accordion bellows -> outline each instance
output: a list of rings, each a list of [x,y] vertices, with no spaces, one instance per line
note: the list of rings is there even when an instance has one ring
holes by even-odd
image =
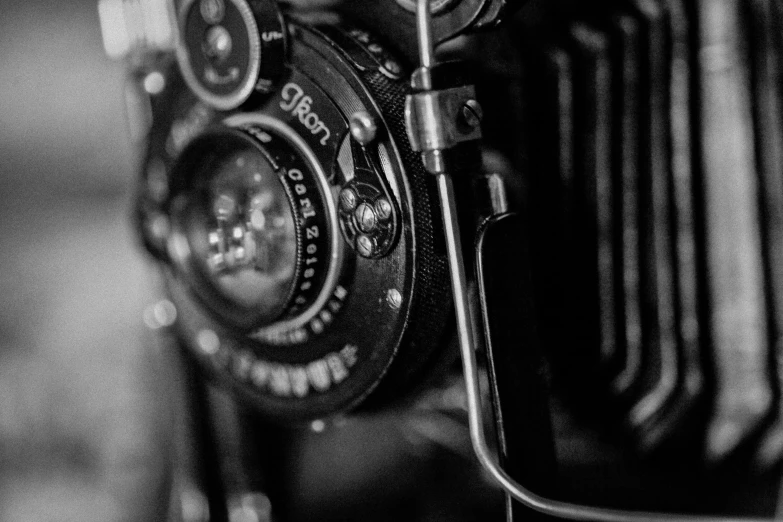
[[[781,330],[783,326],[783,83],[783,8],[777,2],[637,0],[618,2],[554,2],[525,28],[524,66],[531,103],[525,107],[531,222],[535,271],[539,272],[537,296],[544,350],[551,355],[553,386],[587,418],[608,418],[642,455],[687,448],[707,465],[723,462],[741,451],[762,469],[779,461],[783,455],[783,414],[781,410]]]

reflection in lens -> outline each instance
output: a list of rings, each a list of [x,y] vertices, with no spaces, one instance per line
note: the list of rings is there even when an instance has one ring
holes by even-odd
[[[277,175],[260,152],[252,149],[246,149],[231,154],[214,166],[212,177],[201,195],[197,221],[191,231],[191,242],[198,257],[204,264],[204,269],[218,291],[234,304],[253,311],[269,321],[281,312],[290,294],[294,278],[297,259],[297,243],[294,218],[287,194]]]

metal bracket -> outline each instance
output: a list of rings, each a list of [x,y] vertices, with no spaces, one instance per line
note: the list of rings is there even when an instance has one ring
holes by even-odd
[[[422,92],[410,96],[406,99],[405,114],[409,140],[414,151],[439,150],[449,149],[461,143],[481,138],[480,119],[480,109],[476,109],[475,90],[474,86],[463,86],[448,89]]]
[[[432,174],[444,174],[447,167],[443,152],[463,143],[481,138],[480,124],[483,114],[480,106],[475,99],[475,88],[471,85],[442,85],[434,86],[433,72],[435,61],[432,21],[429,9],[429,3],[420,1],[417,13],[417,30],[419,53],[421,65],[412,75],[411,84],[415,94],[407,96],[405,112],[406,130],[413,149],[420,152],[426,170]]]

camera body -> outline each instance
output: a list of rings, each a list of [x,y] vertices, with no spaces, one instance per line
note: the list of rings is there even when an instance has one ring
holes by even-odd
[[[421,379],[443,345],[450,307],[443,240],[438,247],[437,213],[431,183],[407,142],[402,120],[407,82],[402,63],[365,31],[341,24],[310,26],[286,20],[287,41],[279,56],[265,56],[264,60],[280,60],[281,77],[267,93],[256,91],[236,109],[218,110],[181,85],[173,87],[156,118],[147,161],[147,175],[166,177],[166,197],[157,199],[143,189],[138,205],[142,231],[152,231],[155,220],[162,217],[172,225],[163,238],[145,232],[146,246],[167,264],[167,285],[179,314],[183,339],[209,371],[230,382],[267,415],[281,419],[307,421],[349,409],[372,394],[379,397]],[[208,186],[215,169],[233,169],[223,164],[230,158],[242,162],[247,154],[247,172],[226,172],[219,186]],[[252,279],[254,272],[282,281],[283,288],[269,290],[275,283]],[[283,215],[289,222],[274,230],[272,222]],[[200,14],[197,2],[184,7],[185,11]],[[260,161],[271,180],[254,180],[262,171]],[[257,294],[246,293],[254,283]],[[225,3],[229,15],[234,4]],[[160,181],[147,179],[147,187]]]
[[[143,133],[144,158],[135,209],[140,237],[164,274],[166,323],[197,378],[193,397],[220,426],[213,442],[233,456],[215,467],[242,467],[242,477],[260,465],[249,446],[265,446],[272,425],[317,426],[350,415],[404,410],[441,375],[454,373],[456,324],[467,386],[465,401],[475,449],[486,467],[477,421],[490,416],[498,439],[494,451],[509,481],[487,466],[508,494],[509,518],[534,516],[511,497],[550,515],[631,521],[641,515],[538,502],[517,485],[562,500],[636,509],[771,515],[781,454],[777,340],[780,282],[774,260],[782,250],[783,196],[777,193],[781,122],[779,114],[781,10],[764,2],[703,4],[672,0],[612,2],[532,1],[514,18],[523,1],[433,0],[430,24],[417,25],[415,2],[346,0],[329,11],[260,0],[183,0],[167,12],[179,32],[175,49],[133,55],[152,117]],[[205,381],[227,387],[242,414],[225,419],[226,404],[202,396]],[[431,43],[443,44],[438,55],[460,61],[416,64],[425,55],[427,27]],[[483,413],[469,359],[477,352],[485,375]],[[458,212],[448,207],[443,178],[453,181]],[[750,70],[732,60],[736,51],[754,60]],[[237,478],[225,495],[255,486]],[[455,276],[460,262],[468,266],[468,279]],[[238,438],[228,451],[219,439]],[[480,322],[484,328],[475,334],[466,324]],[[164,85],[146,81],[158,73]]]

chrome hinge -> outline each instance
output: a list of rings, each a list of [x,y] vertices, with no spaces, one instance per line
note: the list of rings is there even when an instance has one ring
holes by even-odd
[[[480,126],[482,111],[476,99],[474,85],[420,92],[407,97],[405,111],[407,132],[414,151],[440,150],[450,149],[463,142],[480,139],[482,135]]]

